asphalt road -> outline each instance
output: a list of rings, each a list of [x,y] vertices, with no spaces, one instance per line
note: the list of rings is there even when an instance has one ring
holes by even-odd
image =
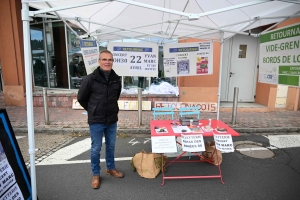
[[[125,177],[121,179],[117,179],[111,176],[105,175],[105,163],[101,162],[101,187],[97,190],[92,189],[90,185],[91,181],[91,173],[89,159],[90,137],[76,137],[74,138],[70,135],[61,136],[55,135],[43,135],[36,139],[37,146],[44,146],[38,141],[48,141],[46,150],[49,154],[41,153],[40,158],[36,165],[36,173],[37,193],[40,200],[92,200],[96,199],[107,200],[115,200],[168,199],[176,200],[189,199],[238,200],[283,199],[296,200],[300,199],[300,142],[299,133],[294,136],[289,132],[289,136],[282,136],[278,135],[274,138],[266,136],[254,135],[247,135],[233,138],[233,142],[244,141],[250,141],[262,144],[263,147],[272,147],[275,157],[258,159],[236,152],[223,154],[223,160],[221,167],[224,184],[220,183],[220,179],[195,179],[165,180],[165,184],[162,187],[162,177],[160,173],[155,179],[148,179],[142,178],[135,172],[133,172],[130,163],[131,156],[143,150],[151,153],[151,141],[149,136],[134,136],[117,139],[116,154],[116,168],[125,173]],[[165,175],[202,175],[211,173],[213,174],[217,173],[217,168],[207,163],[177,163],[168,167]],[[25,141],[19,143],[23,153],[26,154]],[[293,145],[289,146],[294,140],[298,145]],[[197,157],[193,156],[189,159],[197,159]],[[57,136],[57,140],[52,138]],[[212,138],[206,138],[207,141]]]

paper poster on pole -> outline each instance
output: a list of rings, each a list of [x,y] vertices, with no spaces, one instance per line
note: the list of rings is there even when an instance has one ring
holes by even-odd
[[[216,146],[216,150],[217,149],[223,152],[234,152],[233,142],[232,140],[232,136],[228,134],[214,134],[214,138]]]
[[[258,81],[264,83],[275,84],[279,84],[300,87],[300,24],[296,24],[288,27],[286,27],[265,33],[260,36],[260,47],[259,70],[259,77]]]
[[[202,134],[181,134],[182,148],[183,151],[192,152],[194,152],[205,151],[205,147],[204,143],[203,136]]]
[[[89,74],[93,72],[98,66],[99,51],[98,46],[95,40],[80,40],[80,45],[84,62],[87,74]]]
[[[168,44],[164,45],[164,71],[166,77],[183,76],[207,75],[211,75],[213,72],[213,46],[212,42],[201,42],[197,43],[186,43]]]
[[[153,136],[155,137],[151,137],[151,140],[152,152],[157,153],[173,153],[177,152],[177,148],[175,136]]]
[[[149,76],[158,77],[158,45],[149,43],[118,43],[110,42],[106,48],[113,53],[114,61],[113,68],[119,76]]]

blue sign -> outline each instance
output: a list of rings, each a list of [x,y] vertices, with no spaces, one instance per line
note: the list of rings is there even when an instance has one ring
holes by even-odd
[[[95,40],[80,40],[80,46],[81,48],[88,47],[97,47],[97,44]]]
[[[153,51],[152,48],[138,47],[125,47],[115,46],[114,48],[113,46],[113,51],[122,51],[137,52],[151,52]]]
[[[187,52],[199,51],[199,47],[184,47],[180,48],[170,48],[169,51],[170,53],[174,53]]]

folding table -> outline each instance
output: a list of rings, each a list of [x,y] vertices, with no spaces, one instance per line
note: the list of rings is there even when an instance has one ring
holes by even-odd
[[[222,174],[220,165],[215,166],[217,167],[219,172],[218,174],[202,176],[165,176],[164,171],[170,164],[178,162],[206,162],[212,164],[212,159],[214,154],[217,153],[216,148],[210,158],[206,158],[204,157],[200,154],[196,152],[191,152],[200,158],[198,159],[200,160],[180,160],[178,159],[188,152],[185,151],[178,156],[174,159],[170,161],[165,162],[163,161],[164,157],[163,155],[162,158],[162,185],[164,185],[164,180],[169,179],[195,179],[202,178],[200,179],[211,178],[220,178],[221,183],[224,184],[223,180],[222,179]],[[150,123],[151,137],[171,136],[180,137],[181,137],[181,133],[174,133],[172,126],[174,122],[174,120],[151,120]],[[233,136],[240,136],[239,133],[238,133],[223,122],[221,120],[217,120],[213,119],[211,123],[211,127],[213,128],[213,131],[206,132],[202,133],[203,137],[208,137],[213,136],[214,133],[217,134],[219,133],[214,129],[219,128],[226,128],[227,130],[226,132],[221,134],[227,134]],[[155,127],[163,127],[167,129],[167,133],[157,133],[155,129]],[[199,120],[199,127],[208,125],[209,121],[210,120]],[[181,143],[176,140],[176,144],[182,145]]]

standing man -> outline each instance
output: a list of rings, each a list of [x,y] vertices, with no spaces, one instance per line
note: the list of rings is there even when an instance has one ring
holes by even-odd
[[[77,98],[82,107],[88,112],[88,121],[91,139],[91,167],[93,175],[91,185],[93,189],[98,189],[100,186],[100,153],[102,145],[103,134],[105,138],[106,154],[105,158],[107,168],[106,173],[120,179],[125,176],[115,168],[114,154],[116,139],[117,124],[119,107],[117,102],[119,98],[121,90],[121,82],[119,77],[112,68],[113,62],[113,56],[111,52],[107,50],[105,50],[100,53],[98,63],[99,67],[90,74],[84,77],[80,89],[79,89]]]

